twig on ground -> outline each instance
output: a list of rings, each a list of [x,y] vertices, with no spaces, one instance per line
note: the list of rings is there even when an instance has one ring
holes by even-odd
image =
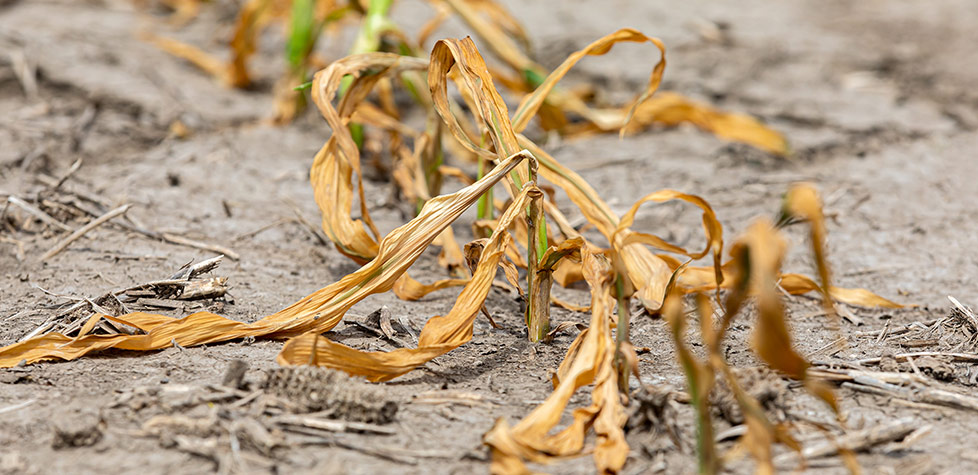
[[[28,59],[27,55],[23,49],[11,49],[8,54],[11,65],[16,77],[28,99],[32,99],[36,98],[38,94],[37,73],[36,66]]]
[[[265,231],[284,224],[297,221],[295,218],[283,218],[268,224],[264,225],[254,230],[243,233],[235,236],[231,238],[231,242],[236,242],[245,239],[250,238]]]
[[[485,397],[479,394],[456,391],[441,391],[429,391],[416,395],[412,398],[411,403],[420,404],[430,404],[434,405],[441,404],[457,404],[467,406],[483,406],[502,405],[503,403],[496,399]]]
[[[170,277],[171,280],[188,280],[193,279],[200,275],[207,273],[217,268],[223,260],[224,255],[218,255],[218,256],[201,261],[195,264],[189,264],[184,266]]]
[[[927,356],[936,357],[949,357],[955,362],[959,362],[978,363],[978,354],[941,352],[915,352],[892,355],[896,360],[905,360],[908,358],[914,358]],[[862,366],[879,364],[882,358],[877,357],[853,361],[854,364]]]
[[[83,162],[84,161],[80,158],[73,163],[67,171],[51,188],[52,190],[56,190],[62,186],[70,177],[80,169]]]
[[[75,230],[63,223],[62,223],[38,208],[15,196],[8,196],[7,202],[20,208],[45,223],[67,232],[72,232]]]
[[[861,332],[863,331],[852,332],[853,337],[878,337],[883,333],[888,333],[888,336],[898,336],[913,331],[915,327],[923,325],[924,326],[930,326],[941,321],[944,317],[937,318],[923,322],[913,322],[905,325],[901,328],[887,331],[888,326],[880,330]]]
[[[233,260],[240,260],[239,254],[224,246],[193,240],[171,233],[161,233],[149,229],[133,216],[127,215],[124,220],[113,224],[117,225],[127,230],[141,234],[152,239],[162,240],[169,243],[198,249],[207,250],[225,255]],[[78,207],[83,211],[93,216],[97,216],[101,209],[106,209],[111,206],[107,200],[96,194],[86,190],[74,188],[62,187],[60,190],[96,205],[95,210]],[[41,174],[37,177],[40,182],[51,187],[58,185],[59,180],[53,177]]]
[[[21,409],[30,405],[37,401],[36,399],[32,399],[16,404],[1,408],[0,409],[0,414],[11,412]]]
[[[888,319],[885,324],[876,341],[877,344],[880,344],[886,339],[890,325],[890,321]]]
[[[56,323],[56,316],[51,316],[43,322],[37,327],[20,338],[17,342],[22,342],[30,339],[37,335],[41,334],[47,331],[53,327]]]
[[[39,260],[43,262],[64,250],[66,247],[86,233],[112,219],[126,212],[131,206],[131,204],[126,204],[110,211],[90,222],[73,233],[57,244],[50,250],[43,255]]]
[[[204,250],[208,250],[214,252],[222,254],[233,260],[239,260],[240,256],[238,253],[226,247],[220,245],[207,243],[190,239],[169,233],[162,233],[157,236],[165,241],[172,243]]]
[[[324,419],[306,416],[288,415],[283,415],[272,418],[272,422],[284,427],[295,426],[331,432],[357,432],[372,433],[386,435],[391,435],[397,433],[394,429],[374,424],[350,421]]]
[[[838,370],[816,369],[812,371],[812,376],[838,382],[850,389],[868,392],[888,397],[904,399],[912,402],[923,403],[969,410],[978,411],[978,398],[971,396],[957,393],[931,386],[932,383],[921,375],[899,373],[856,370]]]
[[[815,359],[823,354],[831,356],[847,348],[848,344],[848,339],[845,337],[841,337],[821,347],[812,352],[809,356],[809,359]]]
[[[867,429],[849,433],[833,441],[831,440],[816,443],[802,449],[800,455],[805,460],[827,456],[835,454],[842,450],[846,450],[854,452],[862,451],[881,444],[901,439],[917,429],[917,423],[911,418],[903,418],[885,424],[877,425]],[[780,455],[774,459],[776,464],[783,464],[793,461],[797,456],[793,452]]]

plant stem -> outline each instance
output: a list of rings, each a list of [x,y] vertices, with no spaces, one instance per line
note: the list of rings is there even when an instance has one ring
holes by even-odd
[[[691,401],[695,408],[697,416],[696,424],[698,467],[698,473],[712,475],[718,473],[719,463],[716,452],[708,398],[709,394],[704,394],[698,384],[693,383],[691,374],[696,374],[686,370],[687,377],[690,384],[689,389]],[[699,371],[706,370],[705,364]]]
[[[351,55],[378,51],[381,45],[381,35],[393,27],[387,16],[394,0],[371,0],[367,11],[350,52]],[[363,147],[363,127],[360,123],[350,122],[349,128],[358,147]],[[341,82],[338,97],[342,97],[353,82],[352,76],[345,76]]]
[[[381,35],[392,26],[387,16],[394,0],[371,0],[369,4],[367,12],[350,53],[357,54],[377,51],[381,43]]]
[[[552,282],[552,273],[546,269],[540,269],[540,259],[544,256],[536,242],[539,235],[537,231],[544,222],[542,201],[543,197],[539,190],[533,190],[529,207],[527,246],[527,299],[526,320],[530,342],[536,342],[542,340],[550,332],[550,290]]]
[[[477,217],[481,220],[487,219],[491,220],[494,216],[494,203],[493,190],[490,189],[479,198],[477,205]],[[478,158],[478,164],[477,177],[481,179],[489,164],[486,158],[480,155]],[[484,133],[481,138],[481,146],[485,148],[487,137]],[[492,232],[489,229],[483,237],[489,238]]]
[[[619,274],[616,279],[617,306],[618,322],[616,329],[616,341],[615,364],[619,374],[619,390],[627,393],[629,386],[629,379],[630,373],[627,362],[622,353],[622,345],[629,342],[630,318],[629,305],[629,299],[625,294],[623,277]]]
[[[428,192],[428,196],[432,197],[436,196],[440,193],[442,185],[442,175],[438,169],[444,164],[444,157],[441,139],[442,127],[442,122],[436,115],[429,115],[426,126],[426,134],[429,136],[430,140],[420,157],[420,163],[425,181],[425,185]]]

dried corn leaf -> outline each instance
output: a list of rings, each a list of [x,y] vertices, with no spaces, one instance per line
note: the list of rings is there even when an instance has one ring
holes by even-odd
[[[626,28],[600,38],[583,49],[572,54],[557,68],[530,94],[523,99],[514,114],[513,125],[518,132],[523,130],[545,101],[557,107],[574,111],[596,124],[603,130],[618,130],[628,123],[636,104],[640,104],[651,96],[659,86],[665,66],[665,47],[659,39],[646,36],[637,30]],[[597,114],[574,95],[554,90],[557,84],[580,60],[589,55],[597,56],[606,54],[618,42],[651,42],[660,50],[661,58],[654,68],[646,88],[633,103],[634,105],[609,120],[606,116]]]
[[[622,242],[623,247],[633,243],[642,243],[659,249],[684,255],[692,259],[699,259],[712,252],[714,263],[714,273],[716,281],[722,284],[723,280],[721,261],[723,247],[722,226],[717,219],[715,213],[707,202],[699,196],[690,195],[672,190],[661,190],[647,195],[635,203],[621,219],[616,230],[616,234],[625,231],[633,225],[635,216],[640,206],[649,201],[660,203],[672,200],[681,200],[695,205],[703,210],[702,220],[707,243],[703,251],[694,253],[669,243],[657,236],[648,233],[632,232],[628,233]]]
[[[312,97],[333,132],[329,140],[316,155],[310,174],[316,200],[322,212],[322,227],[326,234],[335,244],[338,250],[360,264],[366,263],[378,253],[376,240],[367,232],[367,227],[376,235],[376,229],[373,225],[364,199],[359,150],[347,127],[353,115],[377,81],[386,74],[395,74],[410,70],[423,70],[427,65],[423,60],[386,53],[368,53],[346,57],[337,61],[315,75],[313,83]],[[363,221],[351,218],[353,196],[353,172],[357,177],[357,189]],[[349,74],[355,79],[340,101],[338,109],[332,103],[340,88],[343,78]]]
[[[286,343],[278,358],[279,364],[316,364],[344,371],[352,375],[363,376],[372,381],[386,381],[402,375],[440,355],[471,340],[473,323],[481,308],[491,286],[504,250],[510,238],[505,229],[514,219],[520,216],[528,202],[528,193],[539,190],[529,185],[518,195],[513,204],[500,218],[497,230],[485,244],[472,278],[465,286],[448,315],[432,317],[421,331],[417,348],[411,349],[405,348],[387,352],[363,352],[329,340],[313,332],[295,338]]]
[[[904,305],[891,301],[862,288],[842,288],[828,285],[828,293],[831,298],[840,302],[852,305],[867,307],[900,308],[904,308]],[[801,294],[820,290],[820,286],[812,279],[802,274],[781,274],[779,285],[788,292],[792,294]]]
[[[495,8],[495,14],[489,13],[493,21],[488,21],[481,17],[479,10],[487,11],[487,8],[480,8],[480,4],[490,3],[483,0],[440,0],[452,8],[486,44],[494,54],[519,72],[530,71],[536,71],[543,69],[530,59],[523,51],[511,38],[512,26],[514,25],[522,31],[517,22],[500,8]]]
[[[526,473],[525,461],[545,463],[556,457],[563,457],[581,454],[588,427],[593,427],[596,435],[594,451],[595,466],[599,473],[615,473],[621,469],[628,454],[628,447],[621,429],[625,416],[618,391],[617,374],[614,368],[615,345],[611,330],[611,317],[614,300],[611,294],[614,277],[610,262],[586,247],[581,249],[584,272],[592,291],[592,315],[590,327],[578,336],[558,371],[555,390],[546,400],[515,426],[511,427],[504,419],[499,419],[482,440],[492,449],[492,473]],[[551,436],[550,431],[556,426],[570,398],[579,387],[594,383],[591,406],[574,410],[572,424]]]
[[[0,348],[0,367],[12,367],[23,361],[29,363],[56,358],[70,361],[91,352],[111,348],[146,351],[164,348],[177,344],[187,346],[224,341],[250,336],[259,337],[284,338],[310,332],[324,332],[334,327],[348,309],[368,295],[389,290],[444,228],[451,224],[488,189],[530,156],[524,151],[504,160],[478,182],[455,193],[434,198],[426,204],[417,217],[388,234],[381,243],[377,257],[353,273],[310,295],[281,311],[250,324],[227,319],[209,312],[199,312],[180,319],[140,312],[116,317],[104,316],[107,320],[137,328],[147,333],[140,335],[88,335],[73,339],[55,332]]]
[[[843,288],[830,285],[828,289],[829,296],[834,300],[839,302],[863,307],[904,308],[905,306],[882,297],[862,288]],[[679,286],[685,293],[702,292],[717,289],[715,267],[697,267],[691,266],[683,269],[679,277]],[[790,273],[780,274],[778,283],[783,290],[792,295],[798,295],[813,292],[821,292],[821,286],[809,277],[800,274]],[[724,281],[720,288],[728,288],[732,285],[730,281],[732,270],[729,261],[722,266]],[[680,262],[671,256],[665,255],[656,255],[668,264],[671,269],[679,268]]]
[[[829,290],[830,274],[825,255],[825,245],[826,231],[821,202],[814,186],[806,183],[794,184],[785,196],[782,214],[789,217],[802,217],[808,221],[810,228],[810,238],[813,255],[821,283],[820,291],[823,296],[824,307],[829,314],[837,318],[831,299]]]
[[[778,288],[778,280],[781,264],[787,245],[769,220],[759,220],[750,226],[745,235],[734,246],[733,254],[737,256],[740,247],[745,250],[747,258],[746,269],[749,274],[750,284],[756,293],[757,320],[753,340],[753,345],[758,355],[771,367],[795,379],[805,382],[816,395],[822,398],[836,410],[837,405],[834,395],[816,381],[809,380],[806,373],[811,364],[794,350],[784,313],[784,308]]]
[[[617,253],[626,275],[635,289],[639,299],[648,310],[653,312],[658,311],[664,298],[665,288],[672,272],[666,262],[641,245],[636,243],[627,245],[621,244],[630,231],[617,233],[619,218],[590,185],[578,174],[563,165],[523,135],[519,135],[519,144],[529,150],[540,163],[539,175],[563,189],[573,203],[579,208],[586,219],[598,229],[611,243]]]
[[[258,35],[266,25],[275,19],[284,17],[290,9],[292,0],[248,0],[239,11],[230,45],[232,57],[227,67],[226,82],[230,85],[236,87],[246,87],[252,82],[247,65],[249,59],[256,52]]]
[[[623,133],[631,133],[653,124],[675,126],[684,123],[690,123],[719,137],[729,140],[745,143],[774,154],[783,156],[788,155],[790,151],[788,142],[780,133],[766,126],[753,117],[743,114],[724,112],[706,105],[696,102],[676,93],[664,92],[647,101],[636,106],[631,122],[623,129]]]
[[[412,278],[406,272],[396,281],[392,291],[400,298],[404,300],[411,301],[419,300],[430,293],[447,288],[464,285],[469,282],[469,279],[443,279],[430,284],[424,284]]]
[[[444,39],[437,42],[432,50],[428,72],[428,82],[435,108],[450,131],[463,146],[472,152],[491,160],[507,156],[518,151],[520,147],[510,121],[507,106],[495,88],[483,58],[470,38],[460,39]],[[469,95],[471,107],[488,132],[495,152],[490,151],[474,141],[453,112],[451,103],[448,97],[448,80],[453,67],[457,69],[457,82],[463,95]],[[525,181],[527,176],[523,175],[521,179]]]
[[[465,256],[461,248],[455,238],[451,226],[442,232],[433,244],[441,247],[438,258],[439,265],[447,269],[450,274],[458,278],[468,278],[469,272],[467,269]]]
[[[155,35],[148,33],[144,33],[142,38],[158,48],[178,58],[185,60],[210,75],[216,78],[223,83],[229,86],[233,85],[234,81],[225,63],[219,59],[197,47],[181,41]]]
[[[522,131],[544,103],[559,109],[573,112],[585,118],[599,131],[608,131],[634,132],[654,124],[673,126],[688,122],[725,139],[743,142],[778,155],[787,155],[789,151],[786,139],[779,133],[747,115],[724,112],[690,100],[676,93],[667,92],[652,96],[660,84],[665,65],[665,48],[659,40],[645,35],[633,29],[622,29],[597,40],[583,49],[572,54],[541,83],[532,93],[525,96],[514,115],[513,124],[516,131]],[[586,55],[602,55],[608,52],[616,42],[651,42],[660,50],[661,58],[654,68],[645,90],[628,107],[617,109],[599,109],[591,108],[575,95],[554,89],[558,82]]]

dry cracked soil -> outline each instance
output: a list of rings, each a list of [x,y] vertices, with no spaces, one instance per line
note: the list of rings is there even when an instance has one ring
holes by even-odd
[[[730,241],[757,216],[772,216],[790,183],[809,180],[820,188],[829,220],[829,255],[837,285],[867,289],[915,307],[891,311],[846,307],[841,330],[849,345],[838,346],[817,301],[803,296],[786,299],[797,348],[820,365],[843,367],[864,359],[911,352],[974,353],[974,330],[952,310],[947,296],[978,306],[975,281],[978,258],[978,91],[978,12],[971,0],[666,2],[628,0],[529,2],[503,2],[525,25],[541,61],[549,67],[593,39],[626,25],[664,39],[670,56],[663,87],[728,110],[753,114],[789,136],[794,154],[786,161],[687,127],[648,131],[620,140],[614,135],[546,142],[554,156],[583,175],[619,213],[647,192],[667,187],[702,196],[713,205]],[[209,77],[138,38],[141,31],[165,32],[219,51],[228,35],[234,2],[213,1],[194,22],[177,31],[159,12],[119,0],[0,0],[0,198],[65,198],[92,212],[131,202],[130,215],[147,228],[229,248],[238,254],[213,272],[229,279],[231,297],[158,310],[178,315],[204,308],[247,322],[272,313],[357,268],[294,218],[320,219],[308,181],[308,166],[330,131],[312,110],[285,128],[266,124],[272,107],[270,85],[280,68],[281,37],[268,34],[256,59],[260,85],[249,91],[226,90]],[[467,473],[488,471],[488,454],[480,438],[500,416],[516,422],[550,393],[550,374],[577,333],[575,329],[544,346],[527,343],[515,296],[494,288],[487,304],[502,329],[477,319],[473,341],[380,388],[362,387],[374,405],[350,411],[371,414],[391,401],[398,410],[383,429],[308,436],[296,443],[267,447],[259,430],[233,420],[233,409],[248,406],[239,398],[274,373],[280,341],[243,341],[138,354],[114,350],[70,362],[48,362],[0,371],[0,473],[201,473],[215,470],[302,473]],[[76,300],[170,275],[185,263],[213,257],[215,252],[167,243],[114,225],[102,226],[43,264],[36,261],[66,233],[35,222],[27,230],[0,223],[0,345],[14,343]],[[920,430],[913,439],[871,447],[855,456],[867,473],[978,473],[978,457],[972,449],[978,412],[912,402],[844,387],[837,392],[850,430],[866,429],[905,416]],[[633,429],[626,473],[695,472],[693,410],[683,403],[670,403],[667,413],[676,438]],[[623,100],[640,87],[657,57],[646,46],[622,45],[606,57],[585,60],[568,81],[596,85],[602,100]],[[650,349],[640,356],[641,386],[686,388],[664,321],[637,315],[631,328],[634,345]],[[816,425],[834,426],[834,415],[798,387],[776,378],[770,385],[751,385],[767,395],[776,418],[796,423],[802,443],[820,438]],[[663,205],[642,210],[635,226],[691,247],[702,243],[698,214],[680,206]],[[383,306],[414,328],[451,307],[456,292],[450,288],[413,303],[378,294],[357,305],[350,314],[364,316]],[[937,359],[912,365],[885,359],[891,370],[922,374],[966,395],[975,392],[978,364]],[[368,173],[366,196],[382,233],[405,221],[413,210],[399,201],[390,182]],[[223,437],[153,432],[146,422],[156,416],[195,418],[232,426]],[[750,314],[733,326],[726,349],[731,364],[744,368],[760,365],[749,349]],[[391,349],[393,344],[353,324],[341,324],[329,336],[361,349]],[[794,227],[786,270],[813,274],[802,227]],[[419,0],[397,2],[393,18],[415,32],[432,10]],[[216,389],[235,360],[249,364],[238,394]],[[428,282],[444,275],[431,250],[417,263],[413,276]],[[592,461],[584,455],[543,469],[556,473],[592,473]],[[804,470],[814,473],[846,473],[841,458],[812,459]],[[322,56],[336,59],[350,46],[348,34],[320,46]],[[727,430],[738,421],[718,402],[717,431]],[[587,323],[587,315],[555,308],[554,320]],[[77,209],[51,210],[73,228],[81,225]],[[450,20],[436,37],[465,35],[464,25]],[[585,289],[559,289],[565,300],[586,304]],[[83,165],[54,192],[51,186],[80,158]],[[726,467],[737,474],[751,472],[751,462],[737,459]],[[169,129],[177,119],[193,132],[180,138]],[[571,399],[572,408],[589,403],[586,390]],[[579,218],[564,196],[557,196],[572,220]],[[719,444],[724,451],[735,446],[733,435]],[[787,460],[778,470],[793,471],[798,464]],[[470,236],[465,223],[456,227],[462,239]]]

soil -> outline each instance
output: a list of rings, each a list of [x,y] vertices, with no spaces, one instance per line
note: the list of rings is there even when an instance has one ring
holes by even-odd
[[[581,172],[619,213],[649,191],[669,187],[702,196],[714,206],[730,241],[757,216],[773,216],[789,183],[810,180],[820,188],[829,218],[829,254],[837,285],[864,288],[917,307],[894,311],[847,307],[841,330],[850,343],[839,351],[828,347],[837,337],[811,297],[787,298],[795,345],[814,361],[834,366],[909,351],[974,352],[945,296],[978,306],[974,282],[978,253],[978,162],[974,156],[978,140],[978,13],[969,0],[894,2],[797,1],[793,2],[645,2],[633,0],[504,3],[526,26],[541,61],[549,67],[600,35],[628,25],[665,40],[670,60],[663,86],[722,108],[756,115],[789,136],[795,155],[786,161],[687,127],[650,131],[620,140],[614,135],[548,142],[547,148],[566,165]],[[176,316],[204,307],[241,321],[257,321],[357,268],[294,220],[294,209],[314,224],[319,218],[307,177],[309,164],[330,131],[312,110],[287,127],[270,126],[271,84],[280,70],[281,36],[268,34],[255,61],[260,86],[248,91],[231,90],[138,38],[143,30],[167,33],[220,52],[233,19],[233,2],[215,1],[184,29],[168,26],[161,12],[118,0],[0,1],[0,196],[34,197],[47,188],[42,177],[62,177],[78,158],[84,163],[60,191],[101,196],[105,208],[132,202],[129,214],[150,229],[226,246],[241,256],[225,262],[213,275],[229,277],[231,299],[186,304],[168,312]],[[388,431],[337,434],[331,441],[277,448],[255,464],[225,465],[219,447],[186,449],[195,439],[137,434],[152,415],[209,418],[205,396],[237,359],[249,363],[240,391],[257,386],[273,369],[282,341],[243,341],[138,354],[112,350],[71,362],[50,362],[0,371],[0,473],[199,473],[217,470],[360,473],[468,473],[488,470],[488,454],[480,438],[500,416],[516,422],[551,391],[550,377],[578,330],[537,346],[527,342],[515,296],[494,288],[486,305],[502,330],[479,318],[472,342],[383,387],[381,406],[398,405]],[[65,235],[35,222],[30,229],[0,228],[0,345],[14,343],[75,298],[95,298],[110,290],[168,276],[185,263],[213,257],[216,253],[158,241],[113,225],[102,226],[41,265],[36,259]],[[871,473],[962,473],[978,471],[978,458],[970,448],[978,421],[975,411],[911,404],[843,387],[838,390],[842,412],[853,431],[907,416],[930,431],[910,443],[878,445],[856,458]],[[696,471],[694,413],[688,405],[660,399],[650,419],[667,418],[655,438],[633,428],[627,473]],[[599,100],[621,101],[640,88],[656,58],[648,46],[621,45],[608,57],[585,60],[568,81],[597,84]],[[643,316],[633,320],[632,342],[651,351],[640,355],[641,380],[632,386],[686,387],[664,321]],[[697,212],[667,204],[641,211],[635,226],[691,247],[702,241]],[[785,420],[834,425],[833,413],[794,384],[767,384],[769,408]],[[371,296],[350,312],[362,317],[385,305],[415,328],[451,307],[456,291],[444,289],[418,302],[402,302],[392,295]],[[978,366],[932,358],[915,367],[886,357],[886,368],[940,379],[958,392],[974,393]],[[407,220],[412,210],[398,202],[391,183],[375,176],[365,184],[369,203],[382,233]],[[749,351],[750,315],[733,325],[726,348],[730,362],[741,369],[760,365]],[[391,349],[393,344],[351,324],[342,324],[327,336],[359,348]],[[403,1],[395,8],[395,20],[415,32],[432,10],[418,0]],[[794,227],[787,270],[813,274],[802,227]],[[412,276],[428,282],[443,276],[432,250],[418,262]],[[585,455],[544,469],[557,473],[591,473],[593,461]],[[882,339],[866,333],[942,318],[946,321]],[[807,468],[816,473],[846,472],[842,458],[812,459]],[[320,48],[324,57],[337,58],[349,45],[348,34]],[[161,405],[161,394],[198,394],[197,404]],[[583,289],[554,289],[560,298],[586,304]],[[586,323],[588,315],[555,309],[554,320]],[[435,37],[465,35],[463,25],[450,20]],[[797,424],[802,442],[820,436],[811,424]],[[724,412],[715,422],[720,432],[741,416]],[[727,466],[735,472],[751,472],[752,463],[740,459]],[[177,119],[192,131],[188,137],[170,131]],[[36,67],[36,90],[20,78]],[[578,392],[570,406],[588,404],[587,391]],[[58,216],[75,229],[87,219]],[[468,238],[468,215],[455,231]],[[255,446],[263,438],[241,424]],[[126,402],[144,396],[149,409]],[[559,196],[572,221],[579,215]]]

